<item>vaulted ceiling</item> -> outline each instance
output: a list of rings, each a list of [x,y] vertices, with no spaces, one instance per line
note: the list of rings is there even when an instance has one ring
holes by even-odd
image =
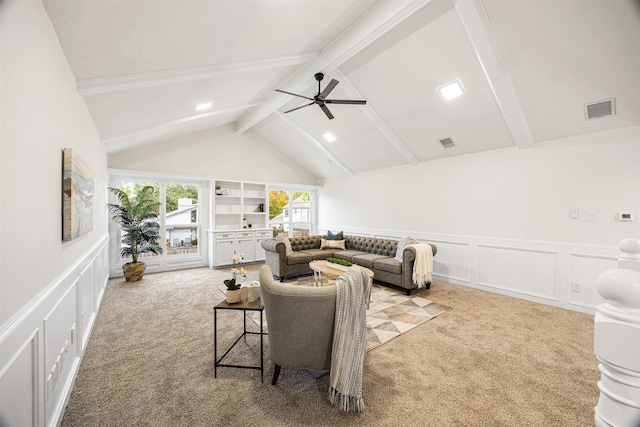
[[[115,152],[221,126],[231,126],[238,132],[253,132],[319,178],[343,176],[369,170],[507,147],[528,148],[542,141],[640,125],[640,8],[634,0],[532,1],[410,0],[199,1],[183,0],[152,1],[44,0],[45,6],[107,152]],[[274,91],[280,89],[312,98],[318,91],[316,72],[324,72],[323,89],[332,78],[340,81],[328,98],[368,100],[365,106],[328,104],[335,118],[330,120],[317,105],[285,113],[310,101]],[[615,97],[615,115],[586,121],[585,104]],[[461,81],[466,94],[446,103],[436,89],[455,80]],[[445,149],[438,140],[450,137],[456,145]],[[211,102],[211,108],[196,112],[196,104]],[[329,131],[338,139],[329,143],[322,136]]]

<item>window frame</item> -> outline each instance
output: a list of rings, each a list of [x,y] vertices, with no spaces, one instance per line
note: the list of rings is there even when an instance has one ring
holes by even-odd
[[[274,226],[281,225],[277,230],[281,230],[286,233],[288,237],[295,237],[294,232],[297,224],[308,224],[309,235],[313,235],[317,233],[317,209],[318,187],[301,186],[282,184],[274,184],[268,186],[269,202],[271,195],[271,191],[281,191],[287,193],[288,201],[288,205],[293,199],[293,193],[304,192],[309,193],[309,221],[294,221],[294,211],[299,210],[291,206],[284,208],[282,212],[288,211],[289,215],[283,215],[283,221],[275,223],[269,218],[269,227],[275,230]]]
[[[109,170],[109,186],[119,188],[126,181],[158,184],[159,190],[160,210],[158,220],[160,227],[160,238],[159,243],[163,250],[161,255],[140,258],[146,265],[146,272],[158,272],[203,266],[207,266],[207,229],[210,225],[208,221],[202,222],[203,218],[209,218],[209,196],[210,180],[131,171]],[[166,240],[168,233],[166,210],[166,187],[173,184],[194,185],[198,187],[197,223],[190,222],[191,216],[188,223],[170,224],[169,228],[183,228],[196,229],[198,242],[196,253],[177,253],[169,254]],[[131,260],[121,259],[120,250],[122,231],[121,227],[110,219],[109,224],[110,246],[110,277],[122,276],[122,266]],[[109,202],[117,202],[113,195],[109,192]]]

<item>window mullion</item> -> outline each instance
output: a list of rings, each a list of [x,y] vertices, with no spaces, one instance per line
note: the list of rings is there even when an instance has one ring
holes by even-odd
[[[160,240],[160,244],[163,249],[161,256],[163,260],[167,257],[168,252],[165,235],[166,237],[166,190],[167,182],[159,182],[160,193],[159,196],[161,202],[159,215],[160,225],[160,236],[162,236]]]

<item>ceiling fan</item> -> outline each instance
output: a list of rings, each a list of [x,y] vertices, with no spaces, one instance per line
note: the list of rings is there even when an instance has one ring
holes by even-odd
[[[329,119],[334,119],[333,115],[325,104],[342,104],[365,105],[367,100],[346,100],[326,99],[326,98],[339,82],[333,78],[323,91],[321,91],[321,82],[324,77],[324,73],[316,73],[314,76],[318,83],[318,93],[312,98],[278,89],[276,91],[287,94],[303,98],[304,98],[313,102],[285,111],[287,113],[309,106],[315,104],[319,105]]]

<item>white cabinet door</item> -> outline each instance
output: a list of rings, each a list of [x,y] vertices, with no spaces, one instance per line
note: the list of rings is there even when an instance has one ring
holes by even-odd
[[[244,262],[253,262],[255,259],[254,234],[253,232],[240,232],[236,234],[238,237],[237,244],[237,252],[244,253]]]
[[[216,240],[215,247],[215,265],[228,265],[232,264],[232,259],[234,252],[234,240]]]

